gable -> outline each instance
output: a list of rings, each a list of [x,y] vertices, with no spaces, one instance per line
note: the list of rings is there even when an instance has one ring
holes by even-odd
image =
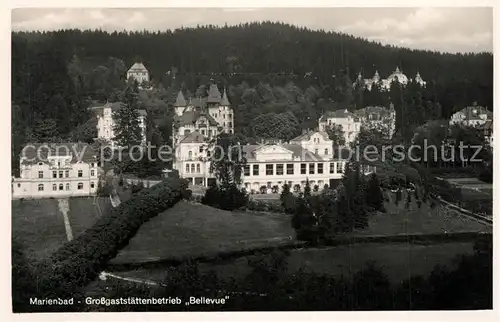
[[[258,161],[279,160],[292,160],[293,156],[293,152],[281,146],[277,145],[271,145],[265,146],[259,148],[255,150],[255,157]]]

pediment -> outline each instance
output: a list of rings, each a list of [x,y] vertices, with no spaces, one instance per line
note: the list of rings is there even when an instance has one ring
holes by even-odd
[[[277,145],[269,145],[267,146],[262,146],[255,150],[255,154],[259,155],[263,155],[282,154],[293,154],[293,152],[281,146]]]

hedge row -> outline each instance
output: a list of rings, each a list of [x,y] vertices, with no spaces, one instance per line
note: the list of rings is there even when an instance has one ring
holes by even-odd
[[[118,251],[127,245],[129,241],[136,233],[143,223],[174,205],[183,198],[188,197],[187,181],[181,179],[169,178],[150,188],[141,190],[129,200],[121,203],[119,207],[112,209],[109,214],[104,214],[94,225],[77,238],[66,244],[55,253],[51,257],[44,265],[46,270],[43,286],[52,293],[56,292],[57,296],[71,295],[78,287],[84,286],[96,278],[105,267],[108,261],[117,255]]]

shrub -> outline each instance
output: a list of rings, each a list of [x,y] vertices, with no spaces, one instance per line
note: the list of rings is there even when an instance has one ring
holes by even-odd
[[[230,184],[225,186],[215,185],[211,185],[205,194],[201,201],[203,204],[217,208],[230,211],[241,208],[247,206],[248,202],[248,196],[244,190],[240,189],[234,184]]]
[[[317,185],[314,185],[313,190],[314,192],[318,192],[319,190],[319,185],[315,184]]]
[[[272,188],[272,193],[278,193],[279,189],[279,186],[278,185],[274,185]]]
[[[93,226],[73,240],[67,243],[58,250],[48,259],[40,264],[46,270],[38,284],[42,291],[47,290],[55,296],[64,297],[70,297],[79,287],[83,287],[96,278],[111,258],[115,257],[119,250],[124,247],[135,234],[142,224],[158,214],[171,207],[181,199],[187,188],[187,180],[169,178],[158,184],[148,189],[144,189],[140,191],[130,199],[124,202],[99,218]]]
[[[329,189],[329,185],[327,184],[325,184],[323,188],[325,190]]]
[[[260,187],[260,193],[262,194],[266,194],[267,192],[267,186],[264,186],[264,185]]]
[[[301,192],[301,188],[300,184],[295,184],[294,187],[294,192],[297,193]]]

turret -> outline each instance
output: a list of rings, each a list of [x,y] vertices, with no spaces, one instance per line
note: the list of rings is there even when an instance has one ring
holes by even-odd
[[[226,90],[224,87],[223,95],[221,100],[219,104],[221,106],[229,106],[231,105],[229,101],[227,95]]]
[[[175,112],[178,116],[181,116],[184,110],[187,105],[186,101],[183,95],[182,91],[179,91],[176,100],[174,104]]]

